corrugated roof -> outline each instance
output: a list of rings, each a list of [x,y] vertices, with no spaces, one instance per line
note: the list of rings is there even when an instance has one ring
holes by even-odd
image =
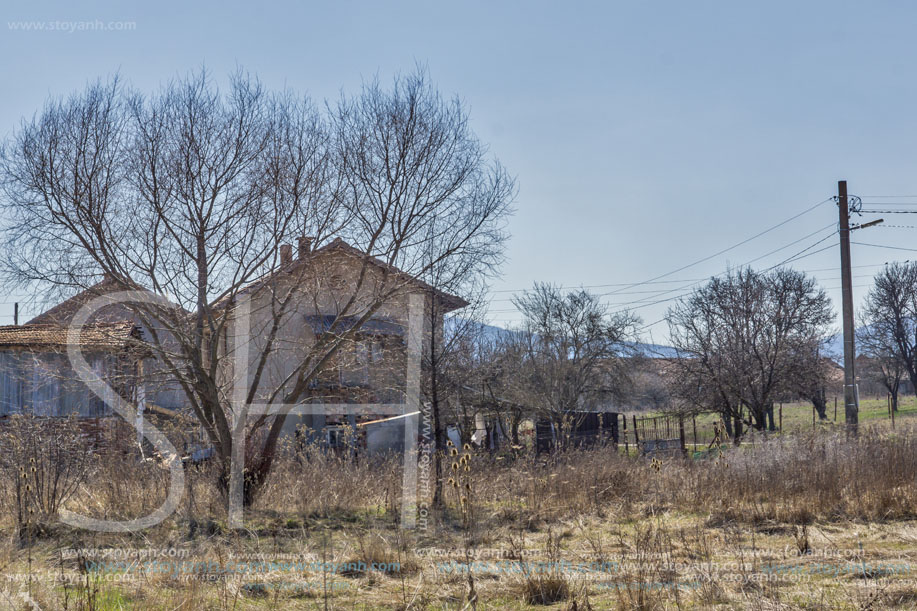
[[[48,324],[27,324],[16,326],[0,326],[0,348],[9,347],[47,349],[62,349],[68,346],[68,327]],[[119,321],[121,322],[87,324],[81,329],[80,344],[83,348],[111,350],[119,350],[125,348],[133,336],[136,326],[132,321]]]

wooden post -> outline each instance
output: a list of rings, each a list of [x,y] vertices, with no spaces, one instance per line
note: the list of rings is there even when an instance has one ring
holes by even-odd
[[[683,453],[686,451],[686,444],[683,417],[680,416],[678,421],[679,427],[679,436],[681,449]]]
[[[692,415],[692,423],[694,443],[694,448],[692,450],[697,451],[697,447],[698,441],[697,436],[696,419],[696,415]]]
[[[639,454],[639,439],[637,422],[636,415],[633,415],[633,426],[635,441],[635,445],[638,452]]]
[[[626,414],[622,414],[622,427],[625,449],[625,455],[629,457],[629,448],[627,434],[627,421]]]
[[[836,423],[837,419],[837,396],[835,396],[834,401],[834,420]]]
[[[779,418],[779,429],[781,433],[783,432],[782,419],[782,401],[779,405],[779,412],[778,410]]]
[[[848,192],[846,181],[838,181],[839,238],[841,263],[842,309],[842,325],[844,364],[844,370],[845,422],[849,432],[855,434],[858,427],[858,399],[856,391],[855,359],[856,355],[855,346],[855,328],[852,286]]]

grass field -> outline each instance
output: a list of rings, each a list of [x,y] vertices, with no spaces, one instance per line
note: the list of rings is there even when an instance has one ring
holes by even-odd
[[[160,525],[135,533],[108,534],[72,529],[50,519],[18,539],[12,489],[5,484],[0,517],[5,541],[0,551],[0,608],[25,609],[530,609],[911,609],[917,607],[917,586],[912,569],[917,558],[917,435],[904,417],[894,431],[865,427],[856,439],[828,430],[788,433],[695,460],[631,458],[604,448],[535,459],[473,454],[459,464],[456,489],[448,486],[444,509],[427,508],[422,484],[417,527],[400,529],[402,477],[399,461],[351,461],[328,455],[284,456],[261,499],[245,515],[245,530],[229,531],[224,504],[207,472],[192,470],[191,499]],[[112,519],[139,516],[162,503],[168,474],[154,465],[101,461],[91,479],[66,504],[71,510]]]
[[[828,397],[827,420],[813,419],[813,409],[811,403],[795,402],[782,404],[782,433],[802,433],[818,430],[824,431],[839,430],[844,427],[844,412],[843,397]],[[899,407],[893,423],[888,410],[887,398],[860,397],[859,421],[865,427],[876,427],[883,430],[891,430],[893,426],[910,424],[916,422],[913,418],[917,417],[917,397],[901,395],[899,399]],[[694,443],[694,427],[696,426],[698,447],[709,445],[713,438],[713,425],[721,420],[718,414],[706,413],[685,421],[686,442],[690,448]],[[628,424],[628,442],[633,443],[632,417],[643,418],[657,418],[661,428],[666,415],[664,411],[627,412]],[[676,438],[677,430],[674,418],[670,418],[670,430]],[[781,406],[775,407],[775,422],[779,427]],[[648,423],[647,428],[652,430],[652,425]],[[835,400],[838,407],[835,411]]]

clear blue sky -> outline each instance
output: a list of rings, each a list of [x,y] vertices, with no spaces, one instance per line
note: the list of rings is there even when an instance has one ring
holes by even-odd
[[[525,288],[538,279],[568,285],[598,285],[644,281],[714,253],[835,194],[837,179],[848,179],[852,194],[917,194],[917,38],[917,5],[905,2],[555,2],[244,2],[187,0],[183,2],[6,2],[0,11],[0,45],[3,92],[0,96],[0,134],[8,134],[22,117],[37,111],[47,97],[80,89],[89,80],[118,71],[134,85],[151,90],[168,78],[203,65],[221,77],[238,65],[258,74],[269,87],[303,90],[323,99],[377,74],[385,78],[423,62],[442,91],[458,94],[468,102],[475,131],[518,179],[520,189],[504,277],[492,287],[498,291]],[[836,220],[836,208],[829,203],[772,233],[665,280],[703,278],[776,249]],[[135,22],[130,31],[22,31],[12,21]],[[861,241],[917,248],[917,229],[881,228],[853,235]],[[854,265],[877,265],[917,254],[854,245]],[[837,268],[836,248],[798,261],[799,269]],[[839,272],[827,269],[816,273],[838,305]],[[815,241],[820,234],[758,262],[759,267],[775,263]],[[662,318],[667,302],[637,310],[648,324]],[[507,301],[492,303],[495,321],[513,320]],[[653,296],[642,293],[605,297],[615,305]],[[917,225],[916,215],[893,215],[887,224]],[[855,278],[857,302],[870,278]],[[0,305],[1,322],[10,322],[12,305]],[[685,286],[676,284],[636,286],[633,291]],[[655,340],[665,340],[665,324],[653,326]],[[873,273],[878,267],[854,269],[855,277]]]

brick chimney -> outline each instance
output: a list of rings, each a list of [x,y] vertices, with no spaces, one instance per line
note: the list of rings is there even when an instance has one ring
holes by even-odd
[[[279,250],[281,265],[286,266],[292,263],[292,246],[288,244],[280,244]]]
[[[312,246],[313,238],[311,237],[298,237],[298,258],[301,260],[306,258],[310,254]]]

